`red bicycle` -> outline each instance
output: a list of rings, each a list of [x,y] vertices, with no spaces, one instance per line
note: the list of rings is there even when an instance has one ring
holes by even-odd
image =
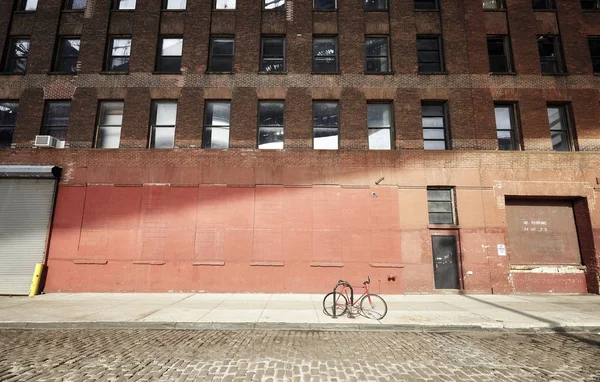
[[[352,286],[347,282],[340,279],[333,291],[329,293],[324,297],[323,304],[324,313],[329,316],[340,316],[348,312],[350,316],[357,312],[367,318],[381,320],[387,313],[387,305],[384,299],[380,296],[369,292],[370,277],[365,281],[362,286]],[[365,290],[359,298],[354,299],[354,289],[356,288]],[[339,292],[336,290],[341,287]]]

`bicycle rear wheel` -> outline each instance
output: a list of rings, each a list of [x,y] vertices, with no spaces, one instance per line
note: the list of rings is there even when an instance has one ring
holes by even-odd
[[[383,319],[387,312],[387,305],[383,298],[378,295],[374,294],[370,294],[362,298],[360,302],[360,310],[362,315],[368,318],[373,319],[379,320]]]
[[[347,308],[347,299],[344,295],[340,293],[336,293],[335,300],[336,298],[336,316],[341,316],[346,312]],[[323,310],[326,315],[331,316],[333,315],[334,297],[334,293],[330,292],[324,297],[323,304]]]

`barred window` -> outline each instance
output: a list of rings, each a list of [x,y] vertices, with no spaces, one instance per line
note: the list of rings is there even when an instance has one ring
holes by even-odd
[[[455,202],[454,195],[454,188],[428,188],[427,193],[429,220],[429,224],[456,224]]]

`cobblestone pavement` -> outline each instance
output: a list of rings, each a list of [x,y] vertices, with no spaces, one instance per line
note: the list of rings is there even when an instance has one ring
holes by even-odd
[[[124,380],[193,381],[484,381],[600,381],[600,334],[526,334],[473,332],[463,333],[287,331],[281,330],[250,330],[220,331],[117,329],[82,330],[78,329],[0,329],[0,381],[36,380],[41,381],[119,381]]]

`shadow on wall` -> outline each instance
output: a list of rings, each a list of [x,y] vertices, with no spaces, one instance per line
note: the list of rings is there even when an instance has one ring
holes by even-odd
[[[578,335],[567,328],[561,325],[557,322],[543,317],[538,316],[518,310],[506,307],[499,304],[494,303],[480,299],[470,295],[464,295],[466,298],[501,309],[512,312],[531,319],[548,324],[548,329],[555,333],[574,340],[586,343],[592,345],[600,347],[600,341],[595,340],[583,337]]]

